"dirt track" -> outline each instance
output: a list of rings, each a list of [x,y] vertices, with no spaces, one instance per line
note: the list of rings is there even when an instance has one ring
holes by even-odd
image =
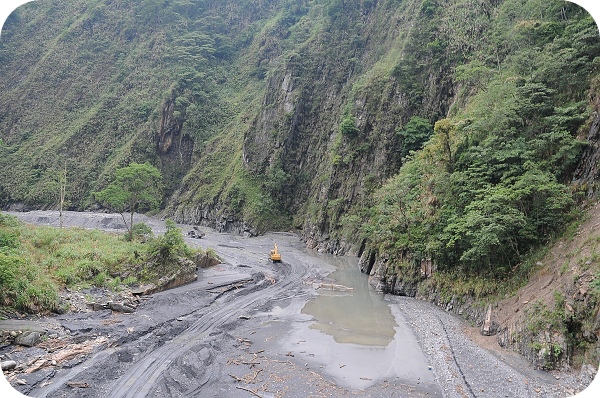
[[[300,314],[301,307],[316,293],[309,281],[322,280],[333,268],[324,257],[308,252],[300,240],[292,234],[269,234],[255,239],[208,231],[203,239],[185,239],[189,244],[213,248],[223,260],[223,264],[201,271],[196,282],[154,295],[142,303],[134,314],[113,313],[109,310],[75,314],[70,313],[38,321],[49,330],[66,330],[72,342],[90,342],[93,351],[60,366],[44,367],[37,371],[19,376],[26,384],[13,384],[20,391],[34,397],[235,397],[382,396],[420,397],[425,396],[470,397],[476,396],[505,397],[548,396],[565,397],[583,388],[581,382],[568,374],[556,379],[547,373],[535,371],[513,354],[493,354],[476,345],[463,334],[465,323],[427,303],[396,297],[389,297],[391,310],[411,328],[430,367],[413,371],[417,376],[388,376],[376,379],[363,377],[366,387],[356,388],[326,371],[332,363],[318,362],[321,340],[314,341],[309,351],[288,351],[290,330],[307,322]],[[119,229],[119,216],[88,213],[67,213],[64,225],[104,229]],[[17,214],[24,221],[41,224],[58,225],[57,214],[48,211]],[[284,265],[272,265],[265,256],[275,240],[284,256]],[[15,359],[27,360],[42,352],[36,347],[9,354]],[[158,220],[139,217],[158,233],[164,231],[164,224]],[[367,368],[373,365],[366,362],[360,365]],[[181,226],[184,232],[191,227]]]

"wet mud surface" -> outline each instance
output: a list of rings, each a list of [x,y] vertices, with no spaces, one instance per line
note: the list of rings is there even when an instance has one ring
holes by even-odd
[[[506,352],[493,352],[476,345],[464,332],[466,324],[461,320],[428,303],[400,297],[382,296],[368,290],[366,278],[353,265],[356,259],[338,259],[308,251],[294,234],[274,233],[252,239],[203,229],[206,234],[202,239],[185,238],[189,245],[215,249],[223,264],[198,271],[198,281],[143,298],[134,313],[123,313],[107,310],[59,315],[34,320],[35,325],[45,331],[47,337],[40,345],[28,348],[12,346],[0,347],[0,354],[21,364],[21,370],[5,373],[14,389],[33,397],[428,397],[566,397],[584,388],[589,381],[567,374],[556,375],[533,370],[520,356]],[[89,213],[68,213],[63,224],[91,228],[119,230],[119,216]],[[17,215],[26,222],[59,225],[56,212],[30,212]],[[283,256],[283,264],[272,264],[266,256],[276,241]],[[164,222],[136,215],[136,221],[146,222],[157,233],[164,231]],[[365,316],[355,317],[361,310],[370,315],[365,323]],[[181,226],[184,234],[192,227]]]

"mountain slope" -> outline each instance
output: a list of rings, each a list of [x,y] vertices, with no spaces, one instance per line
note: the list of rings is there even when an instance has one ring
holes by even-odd
[[[66,168],[70,209],[96,208],[93,193],[105,187],[116,169],[132,162],[150,162],[159,168],[165,181],[162,214],[175,219],[253,235],[269,230],[299,231],[310,247],[334,253],[359,253],[364,272],[377,274],[388,292],[415,294],[417,289],[439,289],[443,281],[469,280],[468,293],[498,294],[498,290],[477,288],[478,281],[528,279],[535,254],[563,232],[577,216],[578,205],[597,190],[599,33],[591,17],[576,5],[562,1],[476,0],[185,0],[132,2],[127,0],[42,0],[22,6],[5,24],[0,41],[0,204],[5,208],[47,208],[58,206],[57,178]],[[439,275],[436,287],[421,278],[421,267]]]

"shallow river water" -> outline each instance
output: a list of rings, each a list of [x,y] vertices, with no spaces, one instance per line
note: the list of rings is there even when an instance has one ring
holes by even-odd
[[[328,276],[335,281],[330,284],[324,282],[318,290],[319,296],[307,303],[301,312],[313,316],[315,323],[311,324],[310,328],[320,331],[332,337],[336,343],[352,343],[363,346],[372,346],[387,347],[394,339],[398,324],[391,312],[389,304],[384,300],[384,296],[369,287],[365,275],[359,272],[356,259],[344,257],[340,258],[328,258],[329,262],[334,264],[337,270]]]
[[[327,280],[317,284],[318,296],[305,304],[301,311],[300,321],[293,324],[290,332],[281,338],[279,342],[285,350],[324,370],[341,385],[353,388],[365,388],[379,381],[395,379],[414,385],[435,383],[433,375],[417,340],[398,307],[385,300],[385,296],[376,292],[368,285],[367,277],[358,270],[357,258],[322,256],[324,261],[335,267],[335,271],[328,276]]]

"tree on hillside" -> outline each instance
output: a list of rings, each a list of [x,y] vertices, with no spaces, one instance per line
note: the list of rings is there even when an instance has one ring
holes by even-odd
[[[59,212],[60,228],[64,227],[63,226],[63,210],[65,205],[65,201],[67,182],[67,176],[66,161],[62,171],[55,176],[55,180],[58,186],[59,192]]]
[[[67,191],[67,165],[65,161],[63,168],[59,169],[52,168],[47,171],[49,177],[45,180],[42,193],[53,199],[55,194],[58,201],[59,213],[60,228],[63,228],[63,213],[65,206],[70,205],[66,197]]]
[[[142,164],[132,163],[129,166],[115,170],[114,180],[103,190],[99,192],[94,192],[94,196],[96,200],[112,210],[120,213],[128,231],[129,236],[132,236],[133,216],[134,212],[138,210],[150,210],[155,209],[159,206],[161,199],[162,178],[160,173],[157,168],[147,163]],[[130,216],[130,220],[128,225],[123,212],[129,212]]]
[[[425,142],[430,138],[433,133],[433,129],[431,123],[427,120],[417,116],[413,116],[407,124],[402,128],[395,132],[402,138],[402,144],[401,157],[405,157],[412,151],[416,151],[422,148]]]

